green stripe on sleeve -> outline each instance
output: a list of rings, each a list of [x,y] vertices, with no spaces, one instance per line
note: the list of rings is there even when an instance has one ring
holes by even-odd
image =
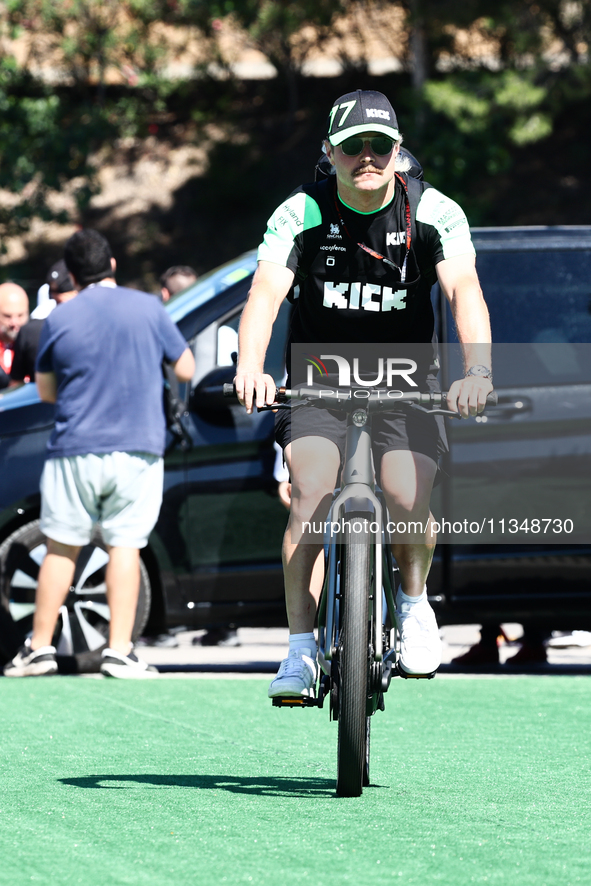
[[[427,188],[420,199],[416,217],[417,221],[435,228],[440,238],[443,255],[445,259],[467,254],[475,255],[475,251],[471,238],[468,221],[461,207],[454,201],[444,195],[435,188]]]
[[[269,220],[266,233],[257,255],[258,260],[268,261],[288,267],[288,261],[293,250],[295,238],[305,231],[320,225],[322,221],[320,209],[315,200],[305,193],[300,191],[289,197],[273,214]]]

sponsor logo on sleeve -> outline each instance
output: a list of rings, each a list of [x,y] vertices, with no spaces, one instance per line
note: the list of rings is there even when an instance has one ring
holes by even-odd
[[[282,214],[277,217],[277,225],[282,227],[289,224],[295,224],[296,227],[301,227],[304,223],[295,210],[287,203],[281,206]]]
[[[446,233],[449,233],[458,226],[467,225],[467,220],[461,209],[457,206],[450,206],[438,218],[435,226],[442,230]]]

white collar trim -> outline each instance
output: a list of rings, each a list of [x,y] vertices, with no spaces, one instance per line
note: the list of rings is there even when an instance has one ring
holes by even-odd
[[[92,288],[100,286],[111,288],[116,288],[117,286],[116,282],[108,279],[94,283],[92,283],[86,286],[85,289]]]

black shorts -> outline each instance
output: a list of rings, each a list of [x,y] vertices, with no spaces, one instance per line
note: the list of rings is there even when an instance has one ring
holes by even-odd
[[[372,443],[374,462],[378,471],[382,456],[387,452],[397,450],[416,452],[426,455],[438,466],[438,472],[435,483],[440,482],[440,461],[448,449],[447,440],[443,416],[428,415],[410,407],[372,414]],[[309,406],[295,406],[289,409],[278,410],[275,420],[275,439],[283,449],[294,440],[310,436],[324,437],[337,444],[343,464],[347,418],[344,414],[333,410]]]

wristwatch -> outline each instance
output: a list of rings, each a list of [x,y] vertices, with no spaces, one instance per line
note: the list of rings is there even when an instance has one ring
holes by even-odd
[[[486,378],[492,381],[492,370],[488,367],[480,364],[476,364],[465,371],[465,377],[474,376],[472,377]]]

